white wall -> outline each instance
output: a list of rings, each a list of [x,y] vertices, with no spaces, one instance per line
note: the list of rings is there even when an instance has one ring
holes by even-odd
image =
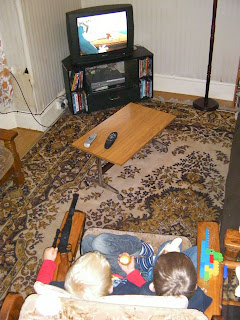
[[[10,122],[14,116],[18,126],[41,130],[45,130],[60,114],[62,110],[57,109],[56,104],[51,104],[51,102],[64,88],[61,60],[65,58],[69,54],[66,29],[65,12],[77,9],[82,6],[80,0],[19,0],[1,0],[0,5],[1,15],[0,26],[3,45],[7,60],[8,66],[14,70],[15,76],[21,86],[22,89],[29,106],[26,105],[15,79],[12,79],[14,90],[14,98],[15,102],[14,109],[21,111],[18,113],[9,113],[1,117],[0,123],[1,127],[5,127]],[[23,73],[27,67],[29,75]],[[33,115],[40,123],[39,125],[34,119]],[[30,107],[33,117],[29,112]],[[40,127],[41,122],[45,127]]]
[[[134,11],[135,35],[135,44],[139,44],[144,46],[154,53],[154,90],[163,91],[176,92],[204,96],[207,71],[212,16],[213,0],[207,0],[122,0],[118,1],[110,0],[82,0],[83,7],[88,6],[116,3],[132,3]],[[216,24],[214,50],[212,64],[212,72],[210,90],[209,96],[221,99],[232,100],[233,96],[240,53],[240,39],[239,35],[240,25],[240,0],[219,0],[217,13]]]

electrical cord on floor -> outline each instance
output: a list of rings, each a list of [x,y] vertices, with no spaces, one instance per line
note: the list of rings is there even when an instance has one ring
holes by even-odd
[[[33,113],[30,108],[27,102],[20,85],[18,81],[12,72],[10,70],[10,73],[16,82],[19,88],[23,98],[25,102],[27,107],[28,107],[30,113],[36,122],[40,125],[46,128],[50,128],[52,126],[46,126],[42,124],[38,121]],[[55,97],[44,109],[39,115],[41,115],[52,103],[52,102],[61,97],[65,95],[63,93],[63,95]],[[13,111],[5,112],[0,112],[0,114],[5,114],[17,112],[15,113],[23,113],[27,114],[27,112],[22,111],[18,111],[14,110]]]

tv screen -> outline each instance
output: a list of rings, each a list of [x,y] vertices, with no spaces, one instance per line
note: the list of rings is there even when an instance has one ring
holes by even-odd
[[[111,5],[86,8],[66,13],[66,18],[68,38],[69,48],[72,62],[76,64],[81,63],[102,61],[131,54],[133,50],[134,35],[133,12],[131,5],[127,4],[128,5]]]
[[[103,52],[107,52],[115,50],[123,49],[127,47],[127,21],[126,10],[121,12],[117,12],[86,17],[81,17],[77,18],[78,33],[80,48],[80,54],[82,55],[99,53]]]

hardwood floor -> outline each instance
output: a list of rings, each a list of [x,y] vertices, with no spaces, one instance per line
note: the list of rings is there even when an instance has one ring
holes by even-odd
[[[187,95],[175,93],[167,92],[155,91],[154,93],[154,97],[161,97],[165,99],[166,100],[174,99],[178,99],[179,101],[183,101],[188,100],[193,101],[198,98],[200,98],[197,96]],[[215,99],[219,104],[219,106],[224,106],[229,108],[233,108],[233,101],[224,100],[216,99]]]
[[[17,149],[21,158],[37,143],[44,134],[43,132],[32,130],[21,128],[15,128],[14,130],[18,131],[18,135],[16,138],[16,143]],[[175,99],[179,99],[177,100],[181,101],[189,100],[192,101],[199,97],[193,96],[166,92],[156,91],[155,90],[154,95],[155,98],[160,97],[164,98],[166,100]],[[221,100],[217,100],[220,106],[223,106],[231,108],[233,107],[233,102],[231,101]]]
[[[15,139],[16,147],[20,157],[22,159],[25,154],[39,141],[44,134],[44,133],[40,131],[32,130],[21,128],[14,128],[12,129],[18,132],[18,135]]]

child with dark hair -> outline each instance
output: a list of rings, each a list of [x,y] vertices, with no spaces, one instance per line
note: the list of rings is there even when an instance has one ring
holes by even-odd
[[[178,296],[183,295],[190,299],[193,295],[196,289],[197,285],[197,274],[193,264],[189,257],[182,253],[176,252],[169,252],[169,253],[161,255],[157,260],[153,270],[153,284],[155,289],[156,295],[163,296]]]
[[[152,274],[153,280],[149,281],[142,285],[140,289],[139,294],[147,295],[172,296],[177,296],[182,295],[188,298],[188,309],[196,309],[200,311],[204,312],[212,302],[212,298],[206,295],[197,284],[197,276],[196,269],[194,265],[189,257],[183,253],[175,252],[169,252],[159,256],[156,261],[155,265],[154,265]]]

